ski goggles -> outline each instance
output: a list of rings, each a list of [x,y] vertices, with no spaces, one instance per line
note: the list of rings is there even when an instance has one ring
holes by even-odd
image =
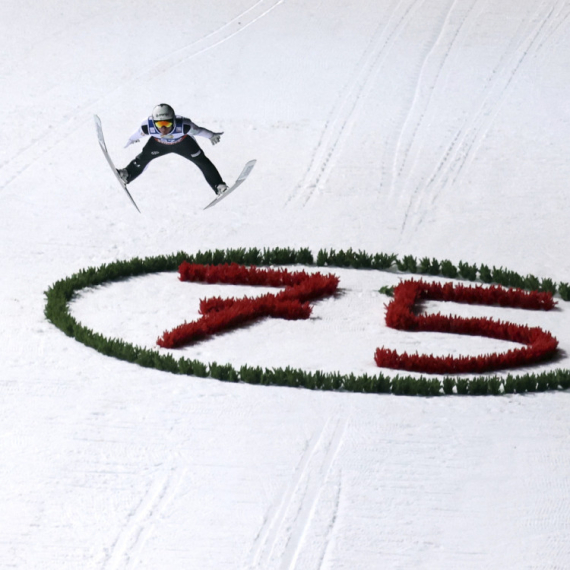
[[[173,126],[173,122],[171,121],[155,121],[154,123],[157,128],[159,128],[159,129],[164,127],[169,128]]]

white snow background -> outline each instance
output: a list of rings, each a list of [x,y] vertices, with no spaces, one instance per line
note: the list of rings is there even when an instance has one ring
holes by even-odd
[[[44,319],[44,290],[83,268],[133,257],[242,247],[343,248],[484,264],[569,282],[568,228],[570,164],[570,2],[566,0],[177,0],[134,1],[4,0],[0,6],[1,85],[0,174],[1,259],[0,286],[0,567],[24,569],[260,569],[570,569],[570,394],[563,392],[495,397],[399,397],[242,385],[157,372],[108,358],[67,337]],[[508,348],[504,342],[392,331],[384,325],[385,296],[377,291],[406,277],[402,274],[340,270],[342,296],[317,303],[310,321],[269,320],[182,351],[202,361],[376,373],[373,350],[380,346],[438,354],[479,354]],[[141,147],[122,148],[127,138],[160,101],[201,125],[225,133],[217,147],[198,141],[229,183],[251,157],[259,160],[247,183],[215,208],[202,211],[213,195],[195,166],[174,155],[157,160],[130,188],[143,214],[133,208],[105,163],[95,136],[93,113],[101,116],[110,152],[119,167],[127,164]],[[135,279],[84,292],[73,305],[74,315],[87,327],[151,347],[165,329],[195,318],[198,298],[236,289],[180,283],[173,272]],[[562,301],[550,315],[511,310],[444,307],[444,311],[485,315],[545,327],[560,339],[561,360],[522,372],[569,367],[570,305]]]

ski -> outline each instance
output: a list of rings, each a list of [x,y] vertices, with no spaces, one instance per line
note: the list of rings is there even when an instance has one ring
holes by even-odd
[[[108,152],[104,138],[101,121],[97,115],[94,115],[94,117],[99,144],[104,155],[111,169],[132,203],[140,214],[140,211],[137,205],[131,195],[125,183],[120,177],[114,164]]]
[[[256,163],[255,159],[248,162],[244,167],[241,173],[234,184],[221,194],[217,196],[214,200],[205,207],[204,210],[214,206],[230,194],[246,180],[250,173]]]

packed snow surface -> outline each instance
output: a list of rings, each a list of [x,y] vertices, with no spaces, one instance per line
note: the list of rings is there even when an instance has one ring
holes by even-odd
[[[568,225],[570,165],[570,3],[566,0],[216,0],[131,2],[46,0],[4,0],[0,7],[1,48],[0,213],[1,220],[0,329],[0,567],[27,570],[210,569],[291,570],[450,569],[570,569],[570,393],[552,392],[522,396],[425,398],[324,392],[226,383],[151,371],[106,357],[64,335],[44,319],[44,290],[81,269],[132,257],[244,247],[336,248],[482,263],[561,282],[570,282]],[[340,276],[341,295],[316,303],[310,321],[267,320],[183,350],[201,361],[361,373],[378,373],[372,356],[378,346],[437,354],[481,354],[510,348],[494,340],[396,332],[385,327],[383,286],[397,284],[402,274],[330,269]],[[205,296],[259,294],[265,290],[181,283],[174,272],[142,277],[85,291],[71,305],[76,319],[102,333],[152,348],[162,331],[197,317],[197,301]],[[249,158],[259,161],[246,184],[212,210],[202,210],[214,197],[197,168],[175,155],[156,160],[130,188],[143,214],[138,213],[118,185],[98,147],[92,115],[100,115],[112,158],[122,168],[139,152],[140,146],[123,148],[128,137],[160,101],[201,125],[224,134],[220,145],[198,141],[230,184]],[[444,311],[483,315],[546,328],[560,339],[560,360],[522,372],[570,367],[570,306],[562,300],[550,314],[492,308],[445,307]]]

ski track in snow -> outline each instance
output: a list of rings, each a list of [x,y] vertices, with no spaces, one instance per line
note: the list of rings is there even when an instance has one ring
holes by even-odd
[[[402,197],[407,203],[400,231],[401,235],[407,228],[413,232],[423,223],[426,211],[433,206],[442,192],[449,188],[456,189],[460,187],[462,175],[479,149],[481,144],[500,111],[501,106],[517,73],[528,58],[537,52],[562,24],[559,18],[566,2],[555,2],[544,8],[545,2],[542,2],[536,11],[522,22],[517,33],[511,40],[487,79],[487,86],[475,101],[467,119],[455,134],[447,147],[443,149],[443,155],[426,181],[422,179],[409,194],[403,193]],[[458,29],[449,47],[443,57],[437,73],[434,85],[429,91],[430,95],[419,114],[412,136],[406,146],[407,150],[402,159],[402,164],[398,171],[398,176],[393,179],[401,184],[412,178],[414,164],[410,168],[410,173],[404,177],[403,172],[409,151],[414,143],[415,134],[420,127],[443,67],[459,33]],[[414,92],[418,93],[423,79],[421,73]],[[417,104],[415,97],[407,119],[411,117]],[[562,21],[569,17],[566,13]]]
[[[303,207],[324,187],[328,178],[336,163],[337,157],[343,143],[350,134],[351,126],[358,120],[361,105],[373,83],[381,66],[400,34],[421,4],[422,0],[405,1],[400,0],[394,10],[391,11],[387,22],[382,24],[377,28],[347,84],[341,91],[322,132],[308,169],[303,178],[287,201],[285,205],[301,203]]]
[[[307,444],[304,452],[290,482],[278,502],[273,504],[267,512],[262,527],[254,540],[246,567],[251,570],[267,570],[271,569],[290,570],[301,568],[308,570],[320,568],[329,542],[339,503],[341,490],[338,473],[334,472],[333,465],[337,454],[342,445],[347,423],[347,419],[329,419],[318,434],[314,434]],[[320,500],[327,483],[335,486],[335,499],[322,519],[315,514],[322,508]]]
[[[209,34],[187,46],[171,53],[158,62],[148,71],[136,77],[136,79],[149,79],[174,68],[228,41],[262,19],[273,11],[277,7],[285,2],[285,0],[259,0],[255,4],[228,22]]]
[[[422,156],[421,145],[430,142],[419,137],[435,91],[441,85],[445,83],[452,69],[446,69],[456,50],[475,25],[477,18],[488,10],[488,3],[476,0],[461,8],[464,12],[456,25],[452,25],[452,15],[460,9],[457,0],[452,0],[441,20],[439,29],[419,66],[409,107],[396,133],[396,140],[388,143],[392,166],[380,165],[388,181],[389,192],[388,199],[406,203],[400,234],[408,228],[413,231],[423,223],[426,208],[433,205],[445,189],[459,187],[463,176],[500,111],[501,106],[517,73],[527,59],[538,52],[553,34],[559,31],[568,18],[568,7],[565,1],[543,2],[524,20],[489,75],[487,87],[472,104],[470,112],[448,143],[441,151],[441,157],[430,174],[418,173],[419,161]],[[286,205],[304,206],[323,189],[336,165],[344,143],[350,138],[351,128],[360,118],[362,107],[370,90],[374,85],[380,67],[403,31],[422,6],[421,0],[408,3],[401,1],[390,13],[388,21],[377,28],[352,75],[337,100],[325,125],[304,177],[286,201]],[[443,54],[439,55],[436,50],[444,41],[448,44]],[[435,72],[427,72],[433,61],[435,66]],[[406,191],[405,185],[414,184],[412,191]]]
[[[140,557],[145,545],[152,534],[154,526],[171,504],[176,496],[178,490],[185,478],[185,469],[171,467],[154,478],[150,483],[149,487],[136,508],[132,511],[121,532],[112,546],[109,554],[102,567],[106,570],[135,570],[139,565]]]
[[[450,17],[456,7],[457,0],[453,0],[443,20],[438,34],[422,61],[416,82],[411,103],[405,116],[402,127],[399,131],[397,142],[393,153],[392,178],[390,188],[390,195],[394,195],[394,181],[400,177],[407,163],[411,147],[416,137],[432,98],[435,89],[430,89],[427,100],[419,114],[419,119],[414,124],[412,132],[404,146],[403,137],[419,103],[421,97],[420,89],[425,81],[427,63],[432,57],[435,49],[440,43],[444,35],[444,31],[450,26]],[[450,54],[454,44],[470,14],[479,0],[475,0],[468,10],[465,16],[455,31],[449,46],[438,66],[433,84],[437,84],[440,79],[441,73]],[[399,160],[401,164],[398,166]]]
[[[188,45],[173,51],[159,59],[147,72],[135,74],[111,89],[102,96],[79,105],[73,113],[59,124],[57,129],[45,129],[37,135],[13,157],[9,159],[0,165],[0,192],[4,190],[32,165],[65,141],[60,133],[72,130],[78,121],[82,124],[92,121],[92,115],[101,107],[103,102],[132,83],[144,81],[165,73],[206,52],[228,41],[262,19],[286,0],[258,0],[256,3],[216,29]],[[58,35],[51,34],[45,41]]]

